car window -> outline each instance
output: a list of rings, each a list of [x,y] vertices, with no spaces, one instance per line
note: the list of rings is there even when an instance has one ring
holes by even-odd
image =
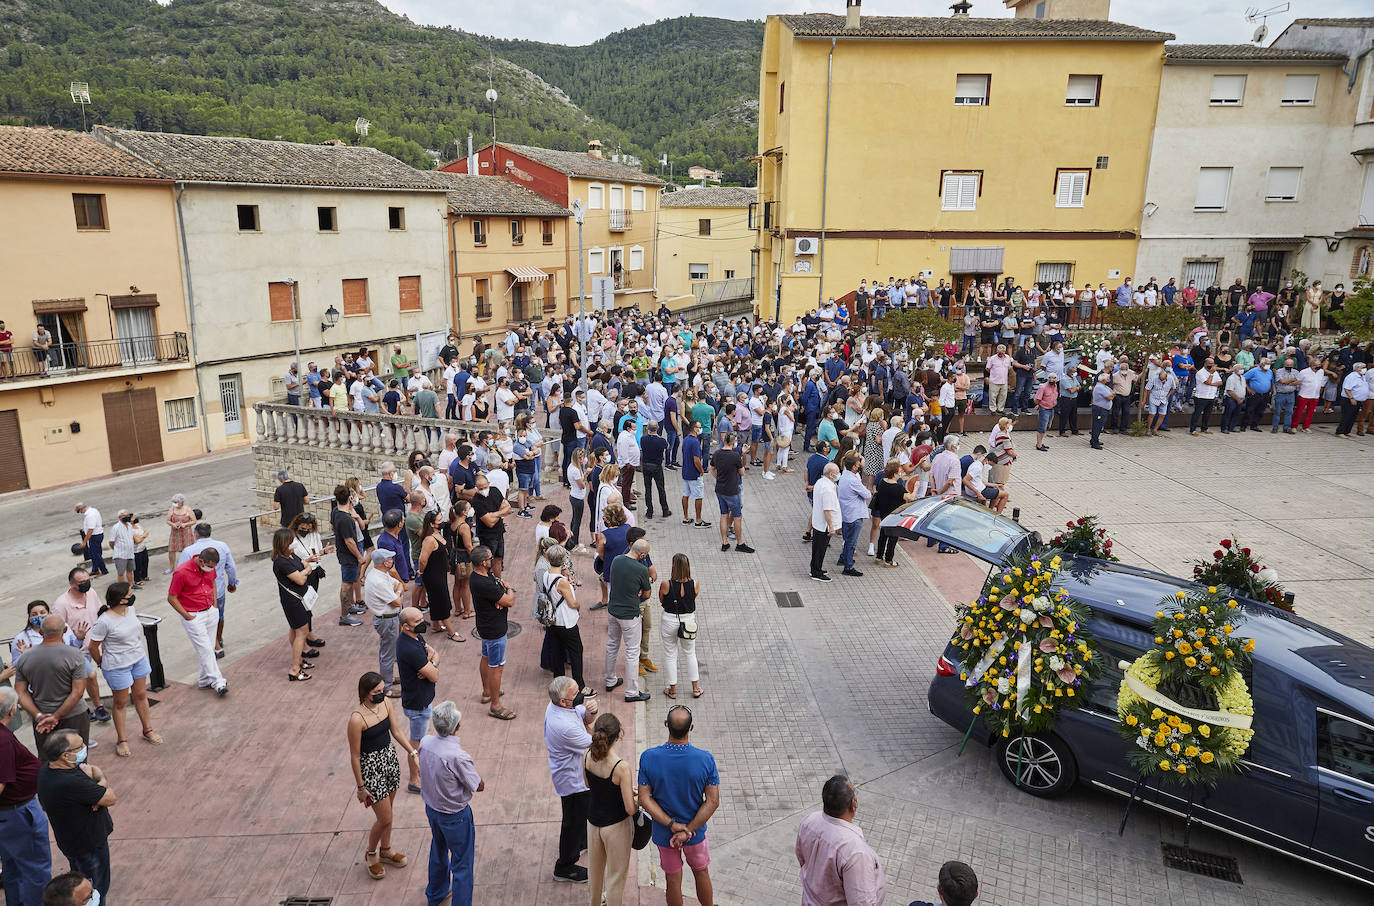
[[[1087,689],[1087,708],[1111,715],[1116,715],[1119,688],[1125,673],[1117,664],[1121,661],[1134,662],[1143,652],[1116,642],[1099,639],[1096,644],[1097,652],[1095,656],[1102,659],[1103,670]]]
[[[1319,766],[1374,785],[1374,727],[1350,719],[1318,711],[1318,740],[1317,753]]]
[[[985,559],[997,559],[1010,539],[1018,539],[1026,534],[1025,530],[1011,520],[1000,517],[974,504],[956,502],[955,505],[942,507],[924,523],[924,528],[933,533],[959,541],[985,555]]]

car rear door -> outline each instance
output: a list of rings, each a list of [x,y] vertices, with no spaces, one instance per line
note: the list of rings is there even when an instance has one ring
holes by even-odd
[[[925,537],[967,553],[992,564],[997,564],[1014,551],[1025,547],[1033,534],[1013,520],[995,513],[973,502],[959,498],[926,498],[914,502],[886,517],[881,524],[883,528],[906,538]]]
[[[1150,642],[1150,637],[1142,628],[1112,619],[1096,618],[1089,625],[1096,638],[1096,657],[1102,658],[1102,672],[1083,692],[1085,699],[1079,710],[1063,712],[1056,723],[1055,732],[1068,743],[1078,764],[1082,781],[1129,793],[1138,779],[1128,760],[1130,745],[1119,733],[1117,698],[1124,671],[1117,665],[1122,661],[1130,662],[1141,655]]]
[[[1367,715],[1357,715],[1341,708],[1316,708],[1316,776],[1319,800],[1317,824],[1312,846],[1314,856],[1338,870],[1374,884],[1374,720]]]

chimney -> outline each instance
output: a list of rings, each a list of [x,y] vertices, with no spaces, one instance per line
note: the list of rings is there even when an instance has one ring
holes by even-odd
[[[593,139],[588,144],[588,148],[587,152],[588,156],[596,158],[602,158],[602,153],[601,149],[602,145],[601,141]]]
[[[846,17],[845,30],[858,30],[861,26],[861,0],[846,0]]]
[[[953,17],[968,17],[972,4],[969,0],[958,0],[949,8],[953,10]]]

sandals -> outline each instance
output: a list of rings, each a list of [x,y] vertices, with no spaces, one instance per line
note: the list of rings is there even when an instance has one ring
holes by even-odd
[[[674,700],[677,698],[676,691],[671,689],[671,687],[665,687],[662,691],[664,696],[670,699]]]
[[[691,696],[695,699],[702,697],[704,694],[704,690],[700,689],[694,689]]]
[[[483,704],[489,703],[491,700],[490,696],[485,693],[483,693],[479,700]],[[504,695],[506,694],[504,689],[502,689],[500,694]]]
[[[366,862],[367,857],[377,857],[376,851],[368,851],[365,856],[365,862],[369,875],[375,880],[380,880],[385,877],[386,871],[379,857],[377,862]]]
[[[446,634],[446,636],[450,641],[465,642],[466,638],[460,633],[455,631]]]
[[[288,678],[291,682],[306,681],[312,679],[311,675],[302,670],[297,672],[288,674]]]
[[[150,729],[145,729],[142,734],[145,741],[154,745],[161,745],[163,742],[163,738],[156,730]]]
[[[125,740],[119,740],[115,748],[115,754],[120,757],[131,757],[131,750],[127,741]]]
[[[400,867],[407,864],[407,858],[402,854],[394,852],[388,849],[381,849],[379,855],[380,861],[385,861]]]
[[[514,712],[504,707],[500,709],[490,709],[488,713],[492,717],[500,720],[507,721],[514,719],[518,715]]]

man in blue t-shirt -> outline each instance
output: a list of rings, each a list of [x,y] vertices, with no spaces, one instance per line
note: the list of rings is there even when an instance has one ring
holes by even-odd
[[[660,860],[667,882],[667,900],[671,903],[682,902],[682,869],[684,860],[693,871],[697,900],[704,904],[715,903],[708,868],[710,860],[706,832],[707,822],[719,806],[719,776],[714,756],[708,751],[692,746],[688,740],[693,722],[691,710],[680,704],[669,709],[664,724],[668,731],[668,742],[641,753],[639,765],[640,803],[653,820],[652,839],[659,850]]]
[[[694,418],[684,420],[683,427],[685,434],[682,443],[682,465],[681,469],[683,488],[681,501],[684,525],[694,524],[689,515],[689,500],[695,503],[695,527],[708,527],[713,523],[703,520],[702,505],[704,491],[702,476],[704,467],[702,446],[700,440],[701,425]]]

